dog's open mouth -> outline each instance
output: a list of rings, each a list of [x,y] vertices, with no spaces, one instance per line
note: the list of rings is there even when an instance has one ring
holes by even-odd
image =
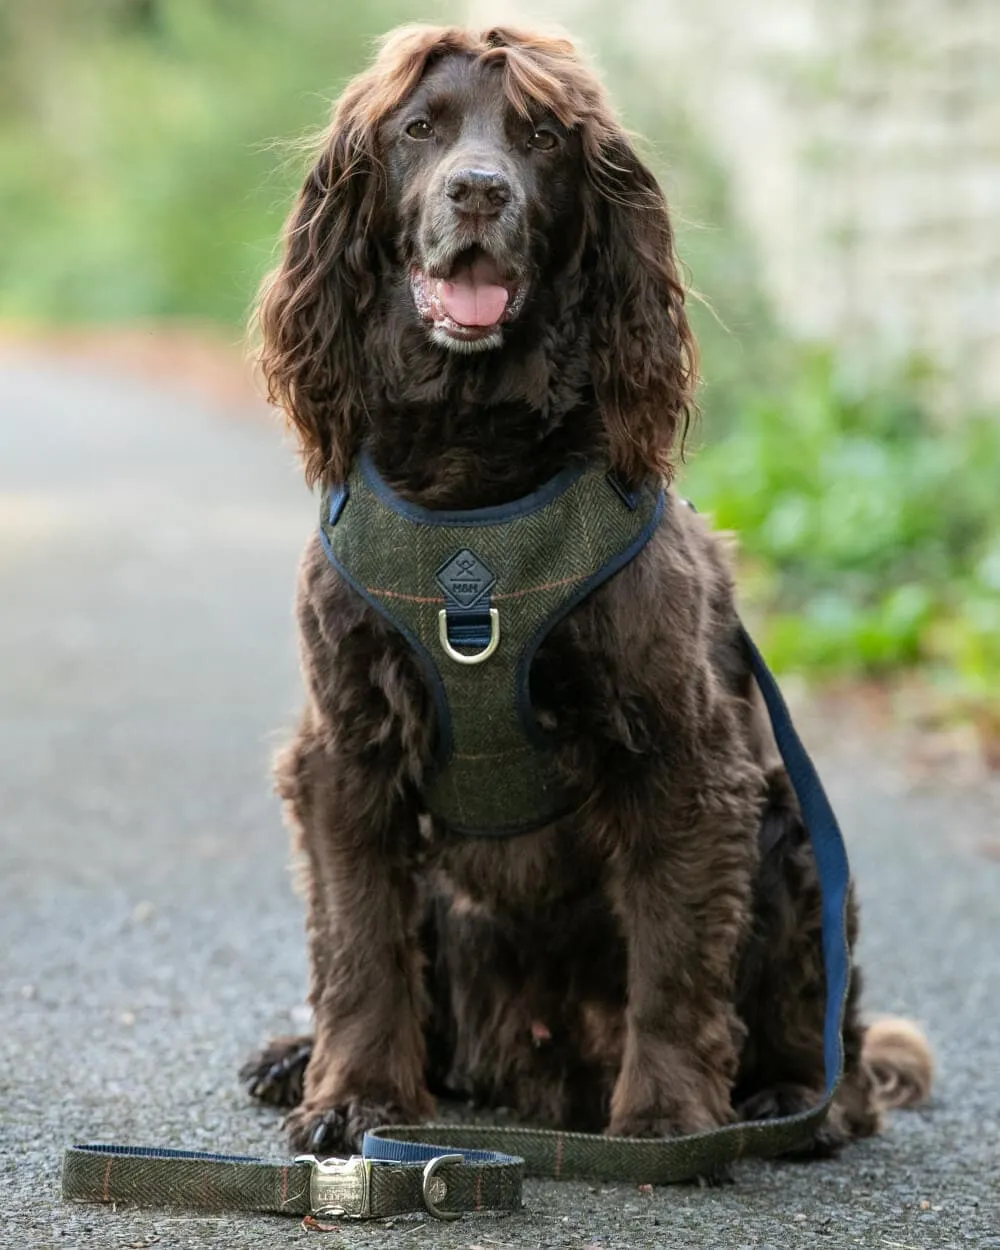
[[[491,345],[490,340],[499,341],[501,327],[515,318],[523,305],[526,288],[521,281],[504,276],[497,262],[480,247],[471,247],[458,254],[446,275],[433,274],[414,266],[411,272],[411,287],[416,308],[422,319],[433,326],[435,337],[460,344]]]

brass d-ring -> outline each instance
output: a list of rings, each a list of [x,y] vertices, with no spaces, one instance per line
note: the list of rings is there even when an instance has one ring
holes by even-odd
[[[499,643],[500,635],[499,611],[490,607],[490,640],[484,649],[471,655],[462,654],[453,647],[448,638],[448,631],[447,610],[442,608],[439,612],[439,638],[443,649],[450,658],[459,663],[470,665],[482,663],[494,653]]]

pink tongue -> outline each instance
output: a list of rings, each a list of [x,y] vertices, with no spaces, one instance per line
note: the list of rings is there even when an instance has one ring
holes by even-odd
[[[449,317],[457,324],[468,327],[488,327],[500,321],[510,297],[507,288],[488,280],[495,275],[482,269],[478,264],[459,272],[452,281],[441,281],[438,290],[440,303]]]

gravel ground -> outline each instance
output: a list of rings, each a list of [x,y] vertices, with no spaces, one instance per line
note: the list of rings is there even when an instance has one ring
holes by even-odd
[[[287,870],[287,844],[268,782],[268,754],[296,711],[298,684],[290,608],[297,554],[315,510],[273,425],[238,420],[84,368],[9,357],[0,367],[0,1156],[0,1247],[269,1247],[313,1240],[296,1220],[200,1217],[63,1204],[59,1196],[60,1151],[72,1140],[99,1140],[282,1155],[277,1116],[248,1102],[234,1079],[240,1059],[270,1032],[287,1030],[306,986],[301,916]],[[982,792],[954,787],[915,795],[880,761],[881,745],[826,732],[820,760],[850,842],[864,907],[869,1006],[923,1020],[939,1056],[940,1076],[931,1108],[895,1117],[885,1135],[823,1165],[744,1164],[723,1188],[671,1187],[644,1196],[634,1188],[528,1182],[523,1216],[340,1227],[325,1245],[413,1247],[1000,1247],[1000,948],[1000,865],[979,852],[996,827],[996,812]]]

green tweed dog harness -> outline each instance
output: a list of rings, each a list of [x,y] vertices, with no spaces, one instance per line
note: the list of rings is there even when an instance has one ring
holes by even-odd
[[[529,496],[504,505],[461,511],[430,510],[405,501],[388,488],[366,452],[360,456],[346,484],[323,493],[320,534],[329,559],[350,584],[410,643],[433,693],[439,722],[436,758],[425,796],[428,810],[456,832],[472,835],[511,835],[537,829],[568,810],[569,802],[554,773],[552,738],[539,724],[530,702],[529,677],[532,660],[545,636],[574,606],[636,556],[652,536],[664,511],[665,493],[658,482],[627,490],[602,463],[569,467]]]

